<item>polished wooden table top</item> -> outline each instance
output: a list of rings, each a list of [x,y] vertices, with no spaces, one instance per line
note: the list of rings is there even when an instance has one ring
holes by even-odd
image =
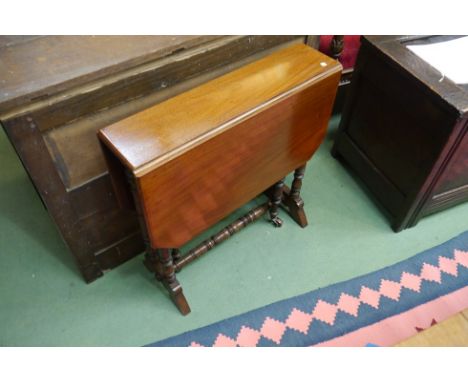
[[[108,160],[110,171],[121,205],[130,205],[121,167],[125,167],[136,180],[137,199],[141,205],[151,243],[154,247],[177,248],[264,191],[289,173],[307,162],[323,140],[341,72],[341,66],[338,62],[303,44],[296,44],[276,52],[266,57],[213,80],[100,130],[99,135]]]
[[[100,138],[104,140],[109,148],[138,176],[143,176],[156,167],[223,132],[231,127],[294,94],[327,76],[341,72],[341,64],[302,44],[297,44],[274,53],[264,58],[175,97],[105,128],[100,131]]]

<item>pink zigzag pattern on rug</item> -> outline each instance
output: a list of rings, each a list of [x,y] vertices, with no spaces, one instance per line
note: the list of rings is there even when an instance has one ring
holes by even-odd
[[[420,294],[422,280],[441,284],[441,272],[458,277],[458,265],[468,268],[468,251],[454,249],[453,259],[442,256],[438,256],[438,267],[424,262],[418,275],[403,271],[400,277],[400,283],[382,278],[378,291],[362,285],[358,298],[345,293],[341,293],[338,302],[334,304],[319,299],[311,313],[307,313],[294,307],[285,322],[280,321],[267,316],[264,321],[262,327],[258,330],[243,325],[235,339],[220,333],[212,346],[217,347],[231,347],[236,346],[255,347],[263,336],[279,345],[284,332],[289,328],[306,334],[313,320],[318,320],[333,326],[337,313],[341,311],[357,318],[359,314],[359,305],[365,304],[379,310],[380,297],[385,296],[399,302],[402,287]],[[204,346],[194,341],[189,346],[198,347]]]

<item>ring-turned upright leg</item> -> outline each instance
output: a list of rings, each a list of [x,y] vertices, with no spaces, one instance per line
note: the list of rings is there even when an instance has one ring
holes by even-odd
[[[168,291],[170,296],[172,300],[179,310],[183,315],[187,315],[191,311],[183,292],[182,288],[175,275],[175,268],[173,262],[172,254],[173,250],[171,249],[157,249],[157,255],[162,268],[162,282]]]
[[[269,211],[270,215],[270,220],[275,227],[282,227],[283,222],[278,215],[279,207],[282,201],[283,192],[284,186],[284,179],[279,180],[272,188]]]
[[[172,252],[172,258],[174,263],[179,260],[180,260],[181,256],[182,256],[180,250],[178,249],[173,249]]]
[[[183,315],[187,315],[191,311],[189,306],[183,293],[182,288],[175,276],[175,268],[173,263],[173,259],[177,260],[180,259],[180,253],[178,249],[154,249],[150,243],[149,232],[143,214],[143,209],[140,202],[134,176],[130,172],[126,172],[126,176],[133,196],[138,217],[146,250],[144,264],[150,272],[154,273],[157,280],[163,283],[163,284],[168,291],[172,300]]]
[[[305,163],[304,165],[296,169],[294,173],[294,177],[289,194],[285,196],[284,201],[285,205],[288,207],[291,217],[302,227],[306,227],[308,224],[307,218],[304,211],[304,203],[300,195],[300,193],[302,186],[302,180],[303,180],[306,167]]]

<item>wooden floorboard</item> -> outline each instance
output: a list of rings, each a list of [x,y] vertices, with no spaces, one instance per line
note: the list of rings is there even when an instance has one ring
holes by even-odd
[[[462,314],[467,321],[468,321],[468,309],[467,309],[463,311]]]
[[[402,347],[419,347],[442,346],[468,346],[468,308],[454,316],[433,326],[398,344],[395,346]]]

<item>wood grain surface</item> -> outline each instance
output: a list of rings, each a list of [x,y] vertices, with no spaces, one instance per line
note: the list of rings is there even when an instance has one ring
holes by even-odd
[[[345,162],[362,181],[391,220],[392,228],[397,232],[416,225],[422,217],[468,200],[468,169],[465,152],[468,128],[468,92],[445,77],[442,81],[439,72],[408,49],[407,44],[434,42],[450,38],[450,36],[438,36],[436,40],[422,36],[364,36],[356,63],[352,82],[342,116],[332,153]]]
[[[457,113],[461,115],[468,113],[468,90],[466,86],[456,84],[446,77],[442,79],[441,73],[413,52],[406,47],[407,45],[418,44],[436,43],[446,41],[456,37],[443,35],[435,36],[386,36],[365,36],[365,40],[378,56],[383,57],[399,65],[403,65],[405,69],[405,75],[410,75],[418,80],[420,88],[424,92],[426,97],[431,97],[437,99],[442,99],[448,111]]]
[[[175,51],[187,49],[218,38],[220,36],[35,36],[11,36],[0,41],[0,114],[7,109],[38,98],[48,97],[57,92],[68,88],[72,85],[98,79],[147,61],[160,58],[171,54]]]
[[[277,52],[267,57],[189,91],[101,130],[101,136],[129,167],[140,177],[156,166],[194,145],[215,135],[246,118],[270,106],[269,103],[279,96],[283,98],[297,87],[302,86],[308,81],[318,81],[321,77],[341,70],[340,64],[301,43]]]
[[[299,44],[284,49],[262,59],[101,130],[99,135],[104,143],[136,177],[138,192],[153,248],[177,248],[220,220],[268,188],[290,172],[307,162],[323,139],[340,77],[341,65],[305,45]]]
[[[467,309],[437,324],[426,329],[414,336],[397,344],[396,347],[431,347],[435,346],[440,347],[450,347],[454,346],[463,347],[468,347],[468,309]]]

